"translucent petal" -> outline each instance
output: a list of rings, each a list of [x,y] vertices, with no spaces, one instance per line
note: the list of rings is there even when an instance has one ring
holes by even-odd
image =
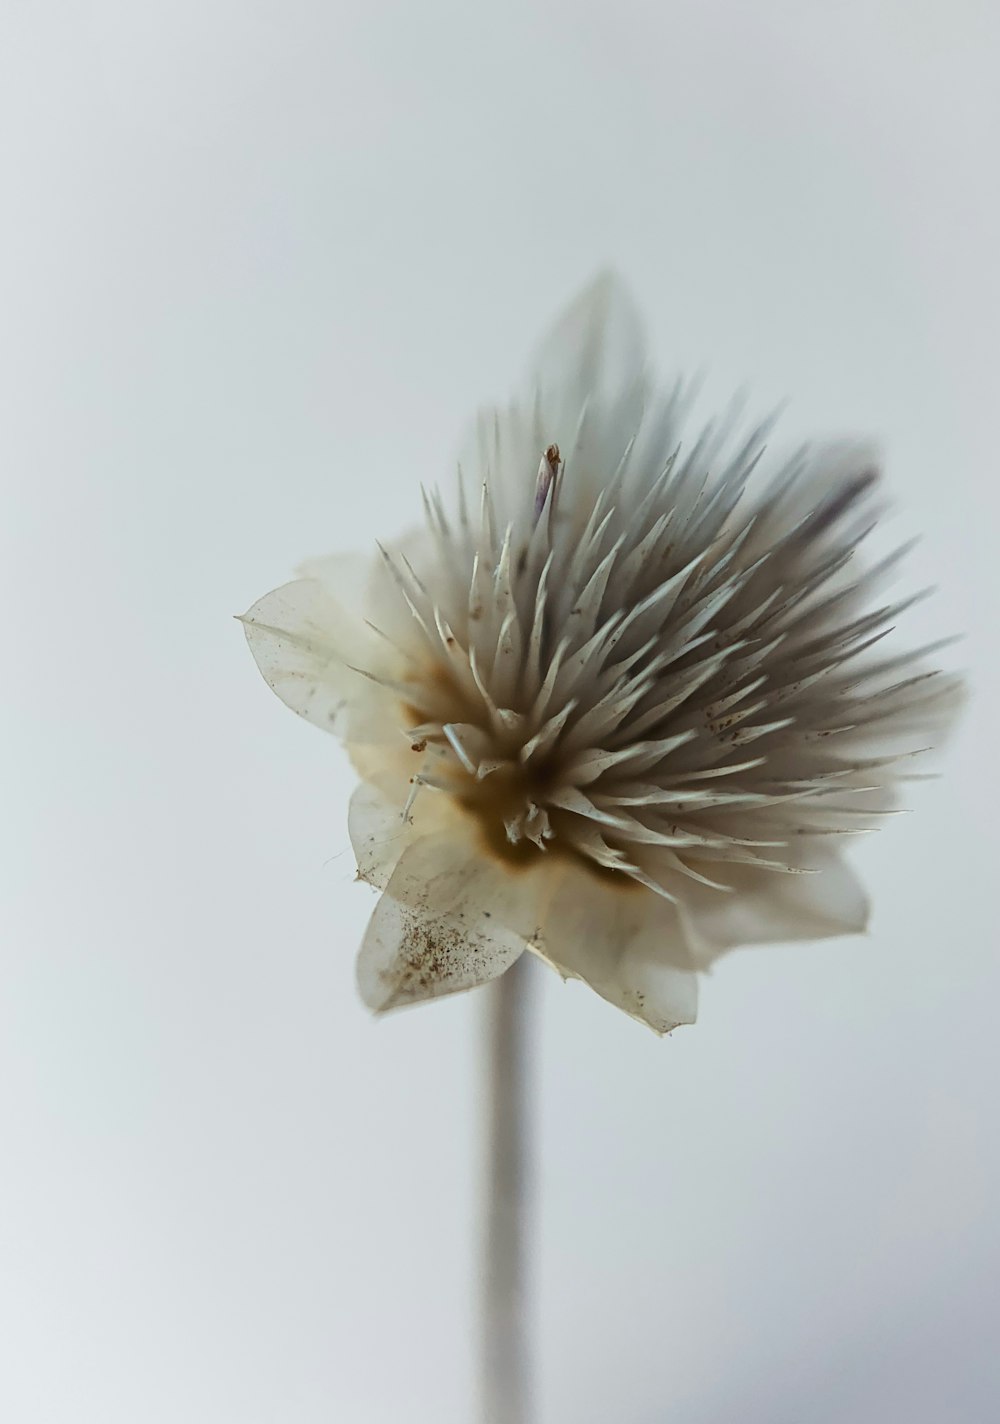
[[[317,579],[293,581],[264,596],[242,618],[248,643],[264,679],[283,702],[302,717],[325,730],[366,740],[400,739],[396,721],[389,715],[391,700],[376,683],[354,670],[379,654],[372,633],[356,617],[347,612]]]
[[[404,815],[404,811],[411,788],[408,778],[387,775],[383,766],[383,774],[375,780],[362,782],[352,794],[348,817],[349,832],[358,867],[358,877],[379,888],[385,888],[396,865],[409,845],[416,840],[451,828],[451,834],[458,837],[467,832],[467,823],[448,798],[430,791],[417,797]]]
[[[697,984],[675,909],[661,897],[632,882],[620,890],[601,877],[574,867],[565,872],[547,907],[540,937],[532,943],[532,949],[565,976],[581,979],[605,999],[661,1033],[696,1020]]]
[[[440,833],[417,839],[406,848],[369,923],[358,960],[358,984],[366,1005],[378,1012],[472,988],[502,974],[525,949],[525,935],[516,926],[535,934],[538,876],[508,872],[454,834]]]
[[[459,462],[471,492],[488,479],[500,526],[512,523],[516,533],[529,529],[539,459],[550,445],[557,445],[564,467],[556,482],[574,491],[561,505],[559,488],[554,488],[550,508],[559,507],[558,526],[580,536],[598,493],[613,475],[635,436],[652,447],[639,461],[649,460],[650,475],[659,472],[671,446],[662,429],[647,443],[641,433],[650,400],[645,341],[641,320],[625,287],[615,275],[606,271],[586,286],[557,318],[537,348],[519,399],[507,408],[483,411],[463,446]]]
[[[743,945],[819,939],[863,932],[867,926],[870,908],[868,897],[856,875],[839,855],[810,840],[801,849],[795,845],[780,854],[790,864],[816,873],[790,875],[746,866],[713,863],[705,868],[710,875],[730,887],[734,893],[720,893],[686,879],[678,896],[678,910],[684,935],[695,963],[702,969],[727,950]]]
[[[412,838],[411,823],[404,817],[401,803],[390,801],[376,785],[363,781],[351,795],[348,817],[349,833],[357,862],[359,878],[381,889],[385,888],[397,863]]]
[[[649,397],[646,344],[641,320],[627,289],[612,272],[604,272],[583,289],[542,340],[531,369],[539,394],[539,405],[551,439],[558,443],[566,462],[565,479],[574,489],[573,506],[582,517],[619,463],[630,441],[640,434]],[[670,449],[656,449],[650,473],[667,457]],[[570,509],[571,522],[577,517]]]
[[[307,560],[296,571],[300,577],[318,580],[356,627],[368,621],[392,636],[410,631],[410,616],[403,606],[387,572],[383,556],[375,550],[368,553],[336,553]],[[416,568],[424,567],[433,556],[433,546],[426,527],[416,526],[399,539],[382,543],[394,556],[403,558]]]
[[[367,617],[366,594],[377,562],[373,554],[360,554],[356,552],[340,552],[305,560],[295,571],[299,578],[317,580],[345,611],[354,614],[359,620]]]
[[[604,271],[584,287],[555,321],[538,345],[529,369],[545,396],[568,397],[579,406],[586,400],[619,398],[624,395],[633,397],[643,387],[647,360],[645,337],[640,316],[627,289],[612,271]]]

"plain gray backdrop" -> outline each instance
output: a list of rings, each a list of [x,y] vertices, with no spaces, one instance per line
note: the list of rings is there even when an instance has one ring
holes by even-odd
[[[581,987],[538,971],[536,1304],[539,1401],[544,1424],[980,1424],[1000,1410],[996,910],[997,264],[998,14],[990,2],[470,4],[198,0],[40,4],[6,0],[0,19],[0,478],[3,482],[3,919],[0,1041],[0,1417],[15,1424],[462,1424],[472,1419],[479,1003],[473,995],[373,1023],[355,996],[352,962],[373,898],[354,878],[344,816],[353,776],[337,744],[291,716],[264,687],[233,618],[305,557],[397,535],[419,516],[419,482],[447,478],[461,429],[478,403],[508,394],[541,327],[598,267],[611,261],[636,291],[663,374],[705,367],[710,398],[747,380],[761,408],[789,397],[782,435],[858,433],[881,441],[900,534],[924,533],[906,577],[942,590],[908,617],[901,640],[967,632],[950,663],[970,668],[974,694],[938,780],[912,787],[912,808],[853,852],[876,903],[869,937],[733,954],[703,986],[700,1023],[661,1042]]]

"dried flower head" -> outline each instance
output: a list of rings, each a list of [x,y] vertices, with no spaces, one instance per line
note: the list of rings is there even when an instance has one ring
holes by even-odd
[[[244,619],[250,647],[270,687],[298,714],[344,738],[363,781],[350,804],[350,830],[361,877],[383,890],[361,949],[358,974],[363,998],[376,1011],[472,987],[503,973],[526,947],[660,1032],[696,1018],[696,973],[732,945],[839,935],[865,927],[867,899],[841,856],[842,835],[867,829],[890,809],[907,764],[951,714],[958,684],[925,668],[927,650],[887,652],[881,640],[912,600],[872,601],[903,551],[864,567],[855,552],[874,524],[877,474],[866,455],[847,449],[802,451],[765,481],[756,471],[766,425],[737,438],[732,415],[703,431],[688,450],[678,442],[687,393],[658,394],[648,378],[640,326],[620,286],[604,276],[583,293],[545,341],[528,397],[480,418],[472,454],[460,467],[455,507],[425,494],[426,528],[365,565],[353,558],[320,560],[253,606]]]

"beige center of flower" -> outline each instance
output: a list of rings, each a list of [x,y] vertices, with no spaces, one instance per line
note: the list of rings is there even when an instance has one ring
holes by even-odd
[[[512,867],[535,865],[541,856],[570,855],[616,883],[643,885],[672,900],[678,876],[727,889],[716,867],[734,864],[799,874],[800,837],[864,829],[883,808],[865,801],[897,754],[869,755],[897,715],[912,709],[914,679],[890,680],[911,655],[865,666],[858,657],[879,639],[907,601],[865,612],[865,595],[895,556],[852,580],[845,574],[860,535],[849,521],[868,498],[875,476],[865,468],[787,520],[781,506],[796,465],[748,517],[736,507],[757,457],[749,442],[713,484],[694,460],[678,465],[672,458],[657,477],[629,468],[631,445],[588,504],[575,489],[573,464],[550,442],[544,443],[533,490],[525,480],[523,503],[508,504],[502,528],[486,480],[478,524],[462,502],[457,526],[449,521],[438,498],[427,499],[431,539],[419,568],[386,553],[386,563],[406,609],[398,644],[404,669],[389,685],[402,699],[410,743],[424,758],[413,785],[444,792],[473,819],[485,848]]]

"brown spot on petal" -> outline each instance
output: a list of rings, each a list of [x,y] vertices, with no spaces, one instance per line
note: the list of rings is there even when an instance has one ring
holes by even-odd
[[[453,928],[412,916],[408,920],[399,952],[406,967],[398,987],[401,992],[426,994],[443,981],[451,978],[467,959],[468,944],[465,936]]]
[[[497,954],[487,932],[473,927],[457,926],[442,920],[423,917],[418,910],[405,913],[397,965],[392,970],[382,970],[381,977],[388,990],[387,1009],[412,1001],[431,998],[493,977],[498,967]]]

